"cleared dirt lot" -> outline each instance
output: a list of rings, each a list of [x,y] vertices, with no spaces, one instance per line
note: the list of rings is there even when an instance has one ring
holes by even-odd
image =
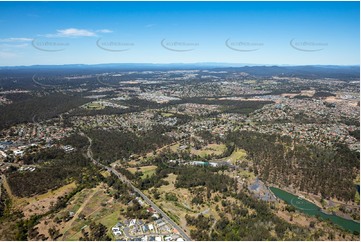
[[[58,233],[63,235],[58,239],[63,240],[78,241],[82,235],[81,231],[83,227],[86,230],[89,225],[92,221],[104,224],[108,229],[108,235],[114,239],[110,229],[113,226],[120,220],[123,219],[120,214],[120,210],[126,206],[115,200],[112,197],[108,192],[108,188],[106,184],[101,184],[96,187],[91,189],[85,189],[75,195],[69,202],[66,208],[63,209],[56,214],[42,218],[37,226],[38,232],[50,238],[48,231],[49,228],[53,228],[60,231]],[[73,213],[73,217],[69,215]]]

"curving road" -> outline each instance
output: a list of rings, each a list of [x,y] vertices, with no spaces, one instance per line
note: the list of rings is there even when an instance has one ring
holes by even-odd
[[[175,228],[184,239],[186,241],[191,241],[191,239],[178,224],[173,221],[169,216],[154,203],[140,190],[133,185],[127,178],[113,168],[100,163],[96,160],[93,157],[92,150],[91,152],[92,139],[85,134],[81,133],[79,134],[87,138],[89,142],[89,145],[87,151],[87,157],[95,164],[102,167],[103,168],[117,176],[121,181],[127,184],[132,188],[134,192],[138,193],[144,200],[147,204],[151,205],[167,222]]]

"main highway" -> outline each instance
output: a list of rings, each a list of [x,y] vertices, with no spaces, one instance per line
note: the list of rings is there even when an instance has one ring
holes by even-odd
[[[84,133],[80,133],[80,135],[82,135],[88,139],[89,143],[89,145],[87,149],[87,157],[95,164],[103,168],[117,176],[121,181],[127,184],[132,188],[134,192],[138,194],[143,198],[145,202],[151,206],[171,225],[175,228],[184,239],[186,241],[191,241],[191,239],[180,226],[176,223],[162,210],[154,203],[140,190],[133,185],[127,178],[112,167],[107,166],[103,164],[102,164],[93,158],[93,154],[91,150],[92,143],[92,139],[85,134]]]

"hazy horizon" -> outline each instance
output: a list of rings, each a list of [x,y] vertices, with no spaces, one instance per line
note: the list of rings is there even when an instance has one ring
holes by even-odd
[[[54,64],[44,64],[22,65],[10,65],[6,66],[4,65],[0,65],[0,68],[4,68],[9,67],[9,68],[16,67],[25,67],[48,66],[85,66],[118,65],[141,65],[168,66],[175,65],[173,66],[179,65],[190,66],[194,65],[195,66],[206,66],[223,67],[227,68],[228,67],[286,67],[316,66],[325,67],[329,66],[342,67],[360,67],[360,64],[347,64],[343,65],[331,64],[294,64],[296,65],[288,64],[268,64],[246,63],[238,63],[216,62],[203,62],[181,63],[171,63],[173,62],[165,63],[140,63],[142,62],[137,63],[135,62],[131,63],[124,62],[122,63],[94,63],[89,64],[81,63],[76,63]]]

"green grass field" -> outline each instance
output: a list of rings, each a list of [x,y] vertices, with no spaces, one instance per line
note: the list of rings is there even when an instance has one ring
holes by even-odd
[[[78,215],[74,216],[74,219],[70,220],[65,224],[65,228],[61,232],[65,235],[63,239],[65,240],[78,241],[82,235],[80,231],[84,226],[88,226],[91,221],[104,224],[108,229],[108,235],[114,239],[111,232],[110,228],[116,224],[119,220],[120,216],[120,209],[125,206],[112,198],[107,194],[105,185],[101,185],[91,189],[86,189],[75,195],[71,205],[69,205],[59,213],[65,215],[69,213],[70,211],[74,212],[78,212]],[[83,214],[86,219],[84,220],[78,217],[79,214]]]
[[[208,145],[204,147],[201,149],[197,150],[193,148],[191,149],[191,153],[195,155],[200,155],[198,156],[204,157],[208,155],[219,155],[223,153],[226,149],[226,146],[223,144],[208,144]]]
[[[96,102],[92,102],[85,105],[86,110],[87,109],[90,110],[100,110],[105,108],[105,107],[102,103]]]
[[[152,166],[147,166],[139,167],[139,172],[140,170],[143,174],[142,179],[146,178],[147,174],[150,177],[151,176],[155,173],[157,166],[151,165]],[[135,173],[137,170],[137,168],[133,167],[129,168],[127,168],[131,173],[135,174]]]
[[[234,151],[229,157],[225,158],[227,160],[233,164],[242,159],[246,158],[247,154],[245,150],[241,149],[238,149]]]
[[[160,114],[164,117],[171,117],[175,115],[171,113],[170,113],[162,113]]]

